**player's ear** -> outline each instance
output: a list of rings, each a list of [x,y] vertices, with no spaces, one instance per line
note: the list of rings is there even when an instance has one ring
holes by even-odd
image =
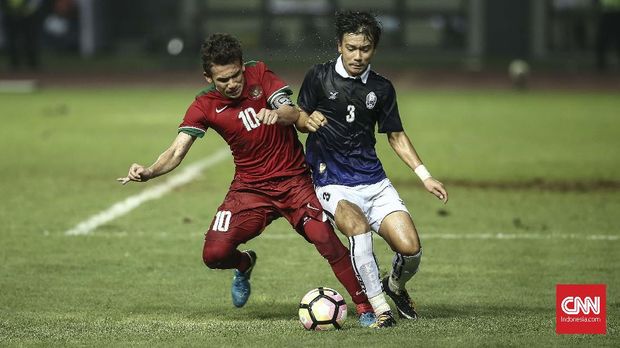
[[[338,52],[340,54],[342,54],[342,42],[340,41],[337,42]]]
[[[203,72],[203,75],[205,79],[209,84],[213,83],[213,79],[209,76],[208,75],[206,72]]]

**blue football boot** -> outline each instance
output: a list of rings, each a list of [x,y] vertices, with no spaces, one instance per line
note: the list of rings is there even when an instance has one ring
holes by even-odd
[[[364,312],[359,316],[359,320],[360,326],[365,327],[369,327],[376,322],[376,317],[374,312]]]
[[[368,327],[374,323],[376,319],[374,312],[372,307],[368,301],[362,303],[356,304],[356,311],[358,315],[360,326],[364,327]]]
[[[251,250],[242,251],[250,257],[250,262],[251,264],[248,270],[244,272],[235,269],[232,283],[231,292],[233,304],[234,306],[239,308],[244,306],[248,300],[250,296],[251,292],[250,279],[251,273],[254,267],[256,262],[257,256],[255,252]]]

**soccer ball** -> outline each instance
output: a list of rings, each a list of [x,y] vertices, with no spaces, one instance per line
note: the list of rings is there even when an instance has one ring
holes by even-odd
[[[340,329],[347,316],[347,307],[343,297],[338,292],[333,289],[325,287],[320,287],[311,290],[305,294],[300,303],[299,308],[299,318],[301,323],[305,329],[310,330],[322,331],[329,330]]]

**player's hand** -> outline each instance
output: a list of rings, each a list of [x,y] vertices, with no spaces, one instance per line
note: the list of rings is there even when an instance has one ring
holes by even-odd
[[[131,181],[141,182],[145,182],[149,180],[152,174],[150,169],[146,168],[141,165],[135,163],[130,166],[128,174],[126,177],[118,178],[117,177],[117,181],[124,185]]]
[[[327,119],[322,113],[318,111],[314,111],[311,115],[309,115],[307,120],[306,121],[306,128],[311,132],[315,132],[320,128],[326,125],[327,125]]]
[[[263,108],[257,113],[256,118],[263,124],[268,125],[272,125],[276,123],[278,121],[279,117],[278,113],[274,110],[267,109]]]
[[[448,199],[448,194],[444,187],[442,183],[435,179],[431,177],[430,177],[423,182],[425,187],[429,192],[433,194],[445,204],[447,203]]]

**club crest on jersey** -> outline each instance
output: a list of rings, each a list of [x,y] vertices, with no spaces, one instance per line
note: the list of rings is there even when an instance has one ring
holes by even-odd
[[[366,97],[366,105],[367,109],[372,109],[375,107],[377,100],[376,94],[372,91],[368,93]]]
[[[325,172],[326,168],[327,167],[325,163],[321,162],[319,165],[319,173],[322,174]]]
[[[249,87],[249,91],[248,96],[249,94],[249,99],[253,100],[257,100],[263,95],[263,91],[261,86],[259,85],[253,85]]]
[[[338,91],[331,91],[329,92],[330,96],[328,98],[331,100],[335,100],[337,99]]]

